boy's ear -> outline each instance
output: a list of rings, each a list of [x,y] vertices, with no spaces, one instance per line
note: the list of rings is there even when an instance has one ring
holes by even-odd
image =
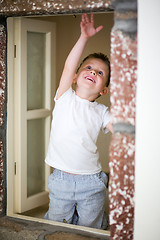
[[[105,86],[100,93],[101,96],[106,95],[108,92],[109,91],[108,87]]]
[[[77,74],[75,74],[73,79],[73,83],[76,84],[77,80],[76,81],[77,78]]]

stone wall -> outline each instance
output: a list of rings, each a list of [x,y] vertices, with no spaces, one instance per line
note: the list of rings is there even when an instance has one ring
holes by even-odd
[[[109,164],[110,168],[110,176],[109,195],[110,207],[109,205],[110,213],[110,227],[112,239],[133,239],[134,215],[134,184],[135,174],[134,170],[135,158],[135,128],[136,106],[136,91],[137,69],[137,7],[136,1],[117,1],[114,2],[115,8],[115,23],[111,35],[111,103],[111,110],[114,132],[110,147],[110,160]]]
[[[6,18],[2,17],[0,20],[0,216],[5,214],[6,210],[6,124],[7,118],[6,120],[7,106],[7,85],[6,76],[7,72],[6,71],[7,67],[6,60],[6,51],[7,47],[6,40]]]
[[[83,0],[85,1],[79,0],[46,0],[18,0],[12,1],[14,0],[1,0],[0,4],[0,15],[2,16],[33,15],[39,15],[46,14],[44,15],[56,14],[60,14],[88,12],[92,12],[99,11],[97,12],[105,11],[109,11],[113,8],[111,6],[112,0]]]
[[[114,9],[115,13],[115,21],[111,36],[111,110],[114,132],[111,143],[110,150],[110,184],[109,188],[110,206],[110,226],[112,239],[133,239],[134,211],[134,164],[135,144],[134,140],[135,130],[136,100],[136,88],[137,52],[137,4],[136,0],[114,0],[116,1],[105,0],[101,1],[97,0],[92,1],[90,0],[83,1],[79,0],[70,0],[72,1],[61,0],[51,1],[21,0],[1,0],[0,11],[0,216],[5,215],[6,211],[6,123],[7,101],[7,88],[6,55],[6,17],[11,16],[51,14],[65,14],[69,13],[107,11]]]

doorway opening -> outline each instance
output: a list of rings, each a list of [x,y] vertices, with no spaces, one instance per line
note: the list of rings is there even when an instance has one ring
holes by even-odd
[[[32,188],[34,184],[34,177],[37,173],[30,174],[30,169],[34,168],[38,172],[43,166],[37,167],[37,162],[35,162],[35,167],[26,162],[33,145],[30,140],[34,136],[38,138],[40,132],[37,127],[43,130],[41,134],[46,144],[43,152],[45,156],[47,149],[47,143],[49,139],[50,126],[54,95],[57,88],[65,60],[70,50],[78,38],[80,31],[79,26],[81,15],[76,15],[47,16],[43,17],[28,17],[8,19],[8,72],[10,80],[8,84],[8,143],[8,184],[7,188],[8,190],[8,213],[20,214],[26,216],[34,217],[42,219],[48,207],[48,199],[47,180],[48,176],[52,170],[44,167],[44,179],[37,193],[36,188]],[[43,42],[43,40],[39,41],[40,38],[44,38],[43,34],[46,34],[45,38],[49,46],[46,50],[44,59],[52,58],[53,64],[47,72],[50,71],[50,76],[46,75],[46,79],[51,79],[43,89],[37,89],[38,84],[37,82],[33,91],[33,81],[30,83],[27,82],[27,69],[25,77],[24,73],[25,63],[27,67],[27,60],[22,61],[24,56],[29,58],[29,53],[24,54],[27,44],[25,37],[22,33],[22,26],[23,22],[29,22],[30,27],[32,21],[32,27],[37,23],[41,28],[43,23],[51,25],[54,29],[53,33],[49,34],[43,30],[38,30],[42,35],[35,36],[36,30],[25,30],[32,34],[28,37],[28,42],[30,37],[35,39],[35,43]],[[83,54],[82,58],[93,52],[102,52],[110,56],[110,33],[113,26],[113,12],[108,12],[104,13],[95,13],[95,23],[104,25],[104,29],[95,38],[90,40],[90,44],[86,48]],[[109,169],[108,162],[110,135],[100,134],[97,145],[99,149],[103,172],[109,173]],[[47,107],[35,107],[24,113],[22,104],[27,104],[27,98],[30,102],[30,104],[35,103],[35,99],[31,96],[34,91],[43,91],[45,88],[44,101]],[[24,198],[24,187],[27,192],[27,185],[30,192],[27,197],[29,201],[27,208],[23,208]],[[97,100],[110,107],[109,94]],[[38,144],[34,157],[37,158],[40,148]],[[106,209],[107,215],[109,210],[108,205],[108,189],[107,192],[107,198]],[[24,129],[28,130],[27,135],[24,134]],[[27,176],[27,163],[29,167]],[[19,38],[21,33],[24,38]],[[16,83],[15,79],[19,79],[19,82]],[[30,139],[26,138],[30,133]],[[30,86],[32,91],[29,94]],[[37,130],[34,133],[35,125]],[[44,84],[49,80],[44,80]],[[14,104],[19,102],[21,105]],[[41,197],[42,202],[38,201]],[[45,196],[41,196],[43,192]],[[39,46],[40,49],[44,46]],[[28,59],[28,64],[31,62]],[[25,162],[22,162],[22,157]],[[20,70],[21,75],[18,74]],[[17,115],[19,118],[17,122]],[[18,129],[18,136],[16,135]],[[26,172],[24,175],[22,171]],[[43,142],[39,144],[45,144]]]

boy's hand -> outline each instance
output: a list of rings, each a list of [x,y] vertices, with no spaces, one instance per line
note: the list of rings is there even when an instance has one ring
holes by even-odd
[[[81,34],[79,38],[69,54],[65,62],[64,68],[62,74],[60,81],[59,87],[57,95],[57,99],[59,99],[59,97],[63,95],[63,93],[67,91],[71,86],[75,77],[75,73],[80,59],[83,51],[89,38],[93,36],[100,31],[103,27],[104,26],[100,26],[96,28],[94,26],[94,21],[93,14],[91,14],[91,18],[89,19],[86,13],[82,15],[81,28]]]
[[[102,25],[96,28],[94,26],[94,19],[93,14],[91,14],[91,18],[89,20],[89,16],[88,18],[87,14],[83,14],[82,16],[82,20],[80,24],[81,28],[81,34],[86,38],[92,37],[93,36],[100,31],[103,27]]]

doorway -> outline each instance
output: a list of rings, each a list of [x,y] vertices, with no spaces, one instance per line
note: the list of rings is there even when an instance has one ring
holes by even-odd
[[[49,97],[45,100],[48,101],[50,106],[48,114],[46,117],[48,117],[48,126],[51,119],[51,112],[53,108],[53,101],[56,88],[57,88],[61,73],[63,68],[64,62],[69,52],[73,45],[76,41],[79,35],[79,26],[81,15],[70,15],[38,17],[26,18],[22,18],[23,20],[28,21],[32,21],[32,26],[34,25],[33,22],[44,22],[46,26],[47,23],[55,25],[55,33],[56,38],[54,39],[56,48],[55,52],[53,51],[52,57],[55,53],[54,62],[54,72],[51,78],[51,83],[47,85],[50,86],[48,90],[49,94],[45,94]],[[48,197],[43,201],[34,201],[39,203],[38,204],[34,203],[34,208],[31,202],[27,209],[23,208],[19,208],[24,202],[23,198],[19,197],[17,202],[17,195],[16,195],[20,188],[22,189],[23,187],[16,183],[16,176],[18,175],[18,171],[17,164],[15,164],[16,160],[15,150],[12,144],[14,140],[14,135],[13,131],[17,131],[14,127],[16,123],[14,119],[15,123],[8,123],[13,125],[8,127],[8,137],[9,141],[8,145],[8,154],[9,152],[8,160],[11,161],[11,166],[14,166],[15,172],[8,176],[9,177],[8,182],[10,185],[10,182],[14,183],[13,189],[17,188],[16,192],[11,190],[9,194],[13,196],[8,196],[9,199],[11,199],[9,204],[13,210],[14,213],[20,213],[27,216],[31,216],[36,217],[43,218],[44,213],[48,207]],[[97,25],[104,24],[104,28],[102,32],[98,34],[95,38],[90,40],[90,43],[85,50],[82,57],[83,58],[87,55],[92,52],[102,52],[110,56],[110,35],[111,29],[113,25],[113,13],[109,12],[110,13],[100,13],[95,14],[95,21]],[[101,133],[98,139],[97,145],[99,149],[102,166],[104,172],[109,173],[109,169],[108,162],[110,135],[109,134],[105,135]],[[19,169],[22,181],[25,184],[32,185],[32,181],[26,179],[24,182],[24,174],[21,173],[21,169],[27,173],[27,166],[25,162],[25,165],[21,164],[22,168]],[[12,91],[12,93],[8,98],[15,99],[15,93],[11,90],[15,89],[15,82],[13,78],[13,82],[9,84],[9,95]],[[110,107],[109,95],[100,98],[98,101]],[[47,178],[50,173],[50,169],[45,170],[45,176],[44,191],[48,196],[47,185]],[[16,33],[14,30],[14,26],[10,26],[8,31],[14,31],[14,38],[10,40],[14,42],[16,37]],[[14,118],[15,113],[12,108],[8,108],[12,110],[7,114],[11,114],[12,117],[8,118],[8,120]],[[10,73],[13,72],[14,77],[17,71],[11,67],[11,60],[9,69]],[[107,215],[109,210],[108,203],[108,199],[107,199],[106,205],[106,209]],[[23,147],[27,149],[27,142],[26,140]],[[47,143],[49,138],[49,134],[45,138]],[[11,151],[9,151],[12,147],[13,154],[11,157]],[[25,81],[21,78],[21,83]],[[9,42],[11,34],[7,34],[9,35]],[[32,136],[33,132],[34,131],[30,131]],[[20,148],[19,144],[15,142],[18,146]],[[107,191],[107,198],[108,198],[108,189]],[[19,100],[22,98],[19,96]],[[45,150],[47,152],[47,146]],[[20,163],[21,161],[21,155],[20,157]],[[39,200],[39,195],[37,195],[37,196]],[[11,202],[12,198],[14,202]],[[39,124],[37,122],[36,126]],[[13,160],[13,155],[15,156]],[[33,194],[35,199],[35,194]],[[15,64],[12,65],[15,67]],[[19,128],[19,125],[16,127]]]

